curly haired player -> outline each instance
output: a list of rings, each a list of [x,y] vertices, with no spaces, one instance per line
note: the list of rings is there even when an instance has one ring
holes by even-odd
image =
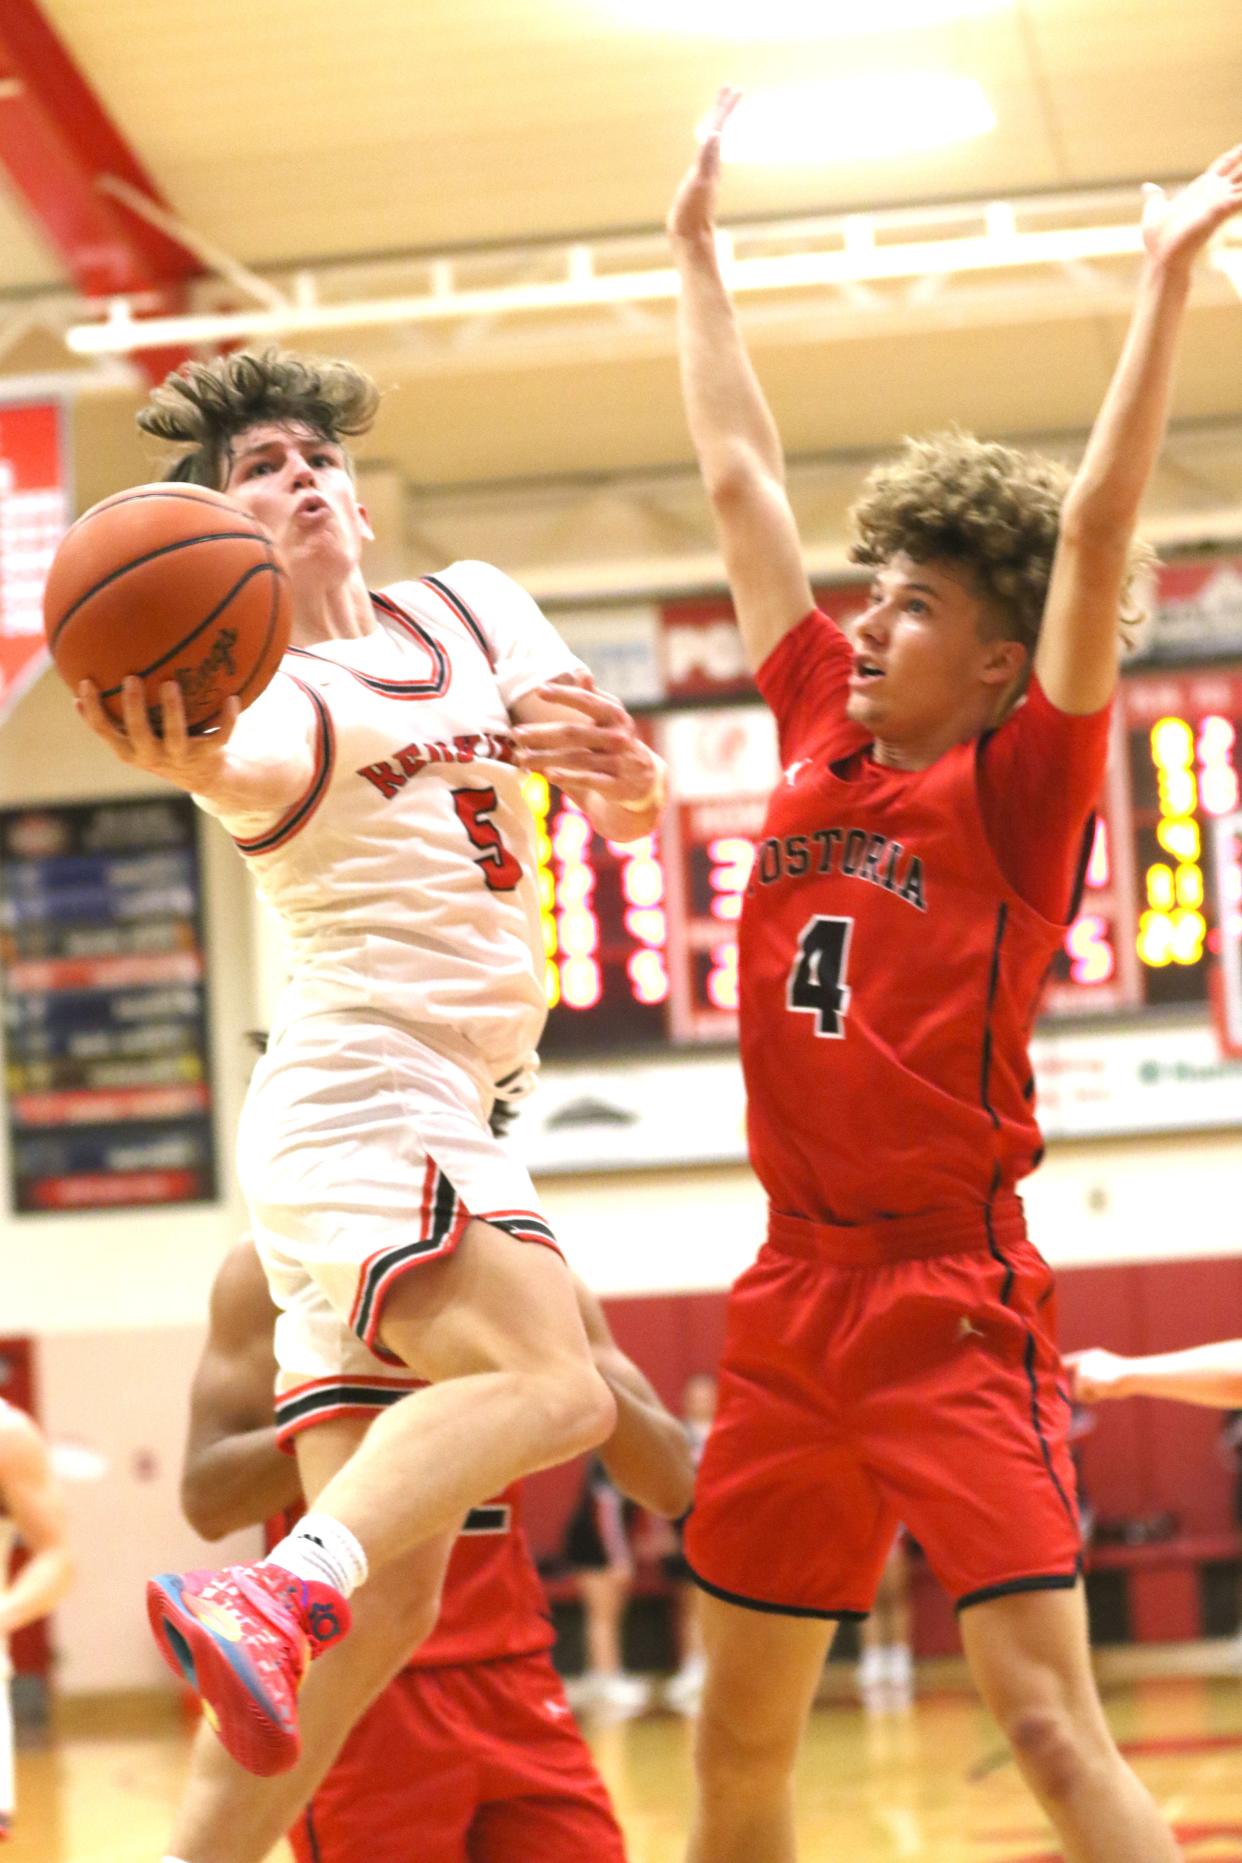
[[[687,1531],[686,1556],[703,1590],[708,1671],[700,1729],[693,1863],[788,1863],[795,1853],[790,1775],[834,1619],[867,1614],[897,1521],[909,1526],[956,1605],[972,1673],[1073,1863],[1157,1863],[1178,1853],[1155,1806],[1121,1759],[1105,1724],[1089,1666],[1064,1380],[1052,1330],[1052,1275],[1027,1237],[1016,1185],[1041,1154],[1027,1044],[1043,978],[1070,916],[1104,762],[1136,513],[1164,431],[1175,347],[1196,252],[1242,202],[1242,146],[1229,152],[1172,201],[1153,188],[1142,211],[1145,258],[1130,332],[1077,474],[956,432],[913,443],[871,479],[855,512],[858,559],[874,571],[869,604],[843,634],[815,607],[787,494],[779,436],[746,356],[719,269],[713,228],[721,131],[738,94],[725,92],[668,220],[682,282],[681,353],[686,412],[718,526],[744,646],[777,722],[785,774],[771,799],[740,926],[740,1015],[751,1155],[771,1204],[767,1243],[733,1291],[716,1418]]]

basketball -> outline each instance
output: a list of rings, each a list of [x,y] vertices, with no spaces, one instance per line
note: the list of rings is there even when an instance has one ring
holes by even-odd
[[[236,694],[244,708],[258,696],[273,677],[291,634],[291,598],[287,573],[267,530],[220,493],[189,484],[170,482],[136,486],[99,502],[77,520],[59,543],[44,590],[44,630],[57,670],[73,690],[84,677],[96,683],[107,715],[121,724],[121,682],[130,673],[143,679],[147,707],[158,730],[160,685],[172,678],[180,687],[190,728],[200,733],[218,720],[226,700]]]

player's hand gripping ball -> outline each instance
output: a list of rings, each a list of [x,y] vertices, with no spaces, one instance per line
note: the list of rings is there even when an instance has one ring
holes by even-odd
[[[85,677],[97,686],[104,712],[121,725],[121,684],[126,675],[140,676],[153,728],[159,730],[159,686],[172,679],[180,686],[189,730],[199,734],[216,723],[227,699],[236,695],[244,709],[272,679],[290,639],[291,597],[287,571],[267,530],[222,494],[190,484],[171,482],[138,486],[98,502],[69,528],[56,553],[44,592],[44,631],[57,668],[72,690]]]

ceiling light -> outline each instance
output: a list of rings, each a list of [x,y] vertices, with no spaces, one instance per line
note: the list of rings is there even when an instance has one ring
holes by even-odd
[[[970,139],[994,129],[996,118],[985,94],[976,80],[942,73],[894,73],[772,89],[744,96],[726,126],[720,148],[725,163],[809,165],[893,158]]]
[[[759,41],[794,38],[802,40],[881,34],[934,27],[953,21],[1009,10],[1013,0],[864,0],[757,0],[679,0],[607,0],[611,8],[626,24],[671,33],[692,33],[736,40]]]

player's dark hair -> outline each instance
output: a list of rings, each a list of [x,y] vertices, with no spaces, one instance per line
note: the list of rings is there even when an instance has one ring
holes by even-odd
[[[907,439],[900,455],[872,470],[850,514],[855,536],[850,555],[859,564],[880,565],[903,552],[919,563],[941,560],[967,574],[996,618],[1001,635],[1021,642],[1033,656],[1041,625],[1059,529],[1061,507],[1072,475],[1058,462],[952,429],[920,439]],[[1149,546],[1134,543],[1118,621],[1123,628],[1143,619],[1135,588],[1136,578],[1154,560]]]
[[[270,347],[260,352],[241,351],[206,362],[188,362],[167,376],[136,416],[141,431],[188,449],[164,475],[168,479],[221,489],[227,480],[234,439],[249,428],[270,422],[300,426],[344,448],[344,439],[365,433],[373,423],[380,398],[375,382],[348,362],[310,357]]]

